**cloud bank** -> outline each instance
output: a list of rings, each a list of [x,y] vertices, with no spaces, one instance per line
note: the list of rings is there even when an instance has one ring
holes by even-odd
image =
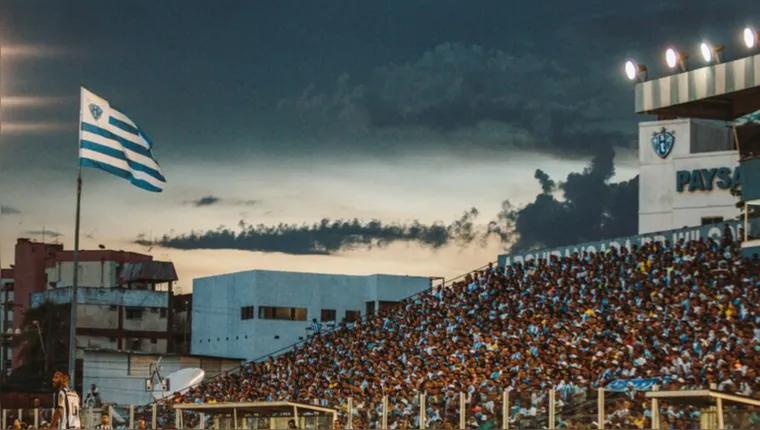
[[[42,229],[40,230],[27,230],[23,232],[23,234],[33,236],[42,236],[52,238],[56,238],[64,236],[62,235],[64,234],[51,230]]]
[[[213,195],[209,195],[193,200],[184,202],[184,204],[189,205],[196,207],[205,207],[223,204],[238,206],[253,206],[259,203],[257,200],[255,200],[224,199]]]
[[[21,212],[20,210],[14,207],[10,206],[0,205],[0,215],[5,215],[20,214]]]
[[[236,230],[224,227],[218,229],[171,236],[165,235],[153,241],[148,241],[141,237],[135,243],[146,246],[155,244],[168,248],[189,250],[194,249],[227,249],[266,252],[276,252],[297,255],[315,254],[320,255],[328,255],[336,252],[360,248],[381,247],[397,242],[415,242],[421,245],[435,249],[454,243],[465,245],[470,243],[476,239],[474,222],[478,215],[477,209],[472,209],[463,214],[461,218],[450,224],[437,223],[426,225],[418,222],[404,223],[384,223],[378,219],[365,222],[357,219],[349,220],[333,220],[325,219],[318,223],[301,225],[281,224],[275,226],[251,225],[241,220]]]
[[[140,237],[134,242],[146,246],[156,245],[179,250],[220,249],[304,255],[328,255],[343,251],[381,247],[396,243],[416,244],[434,250],[446,246],[483,246],[490,240],[499,240],[508,249],[514,251],[566,245],[603,238],[636,234],[638,217],[638,179],[612,184],[609,179],[614,175],[614,151],[608,147],[600,148],[584,172],[572,173],[563,181],[555,181],[540,169],[535,171],[535,177],[541,185],[542,191],[533,202],[522,207],[514,207],[507,199],[502,204],[502,210],[490,220],[480,220],[480,211],[475,208],[468,209],[455,222],[424,224],[416,221],[408,223],[387,223],[377,220],[335,220],[325,219],[318,223],[306,224],[253,225],[240,221],[236,228],[220,227],[216,229],[179,234],[166,234],[152,242]]]

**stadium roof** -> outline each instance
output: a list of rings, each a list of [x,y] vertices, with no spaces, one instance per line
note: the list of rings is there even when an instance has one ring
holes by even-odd
[[[726,121],[732,121],[737,118],[760,109],[760,54],[754,56],[698,69],[637,84],[635,88],[635,109],[637,113],[671,117],[695,118]]]

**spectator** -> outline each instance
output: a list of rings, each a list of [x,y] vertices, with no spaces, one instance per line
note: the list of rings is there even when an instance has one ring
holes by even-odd
[[[388,395],[390,410],[389,427],[419,427],[419,393],[427,393],[427,428],[458,422],[458,393],[467,393],[468,428],[491,424],[501,414],[499,397],[504,390],[513,391],[510,418],[518,424],[545,425],[536,420],[546,412],[549,388],[557,391],[557,400],[567,411],[588,397],[589,392],[616,379],[665,378],[671,381],[666,389],[705,388],[716,382],[722,391],[753,396],[758,393],[760,361],[760,299],[757,261],[742,259],[738,242],[723,238],[648,244],[596,253],[584,252],[500,268],[491,266],[466,276],[463,281],[413,297],[393,309],[338,328],[280,356],[244,366],[240,374],[229,374],[179,396],[174,401],[199,403],[286,400],[332,406],[345,411],[345,400],[353,397],[355,428],[379,425],[381,398]],[[649,427],[651,418],[643,407],[643,393],[630,389],[610,413],[610,424],[631,428]],[[663,409],[663,419],[677,426],[699,421],[697,413]]]
[[[98,429],[111,429],[110,421],[109,416],[105,414],[101,416],[101,423],[94,428]]]
[[[92,384],[90,390],[85,398],[85,407],[102,407],[102,401],[101,396],[99,390],[96,386],[96,384]]]
[[[316,335],[320,334],[322,328],[322,324],[318,322],[318,321],[315,317],[312,321],[311,326],[312,334],[316,336]]]

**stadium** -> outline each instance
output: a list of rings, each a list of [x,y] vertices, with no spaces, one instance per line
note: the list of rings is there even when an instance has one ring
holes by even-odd
[[[760,110],[760,54],[725,63],[718,60],[719,50],[703,43],[706,66],[689,71],[682,53],[669,49],[665,59],[677,74],[648,81],[645,66],[630,61],[625,69],[635,86],[635,112],[658,117],[639,125],[639,234],[529,253],[501,255],[491,263],[353,322],[338,323],[332,330],[315,334],[279,353],[247,363],[146,406],[109,407],[88,410],[86,420],[92,426],[102,414],[131,428],[522,428],[526,429],[681,428],[756,428],[760,423],[760,275],[758,211],[752,209],[760,203],[760,138],[757,114]],[[3,425],[7,427],[10,415],[30,417],[28,412],[3,410]],[[757,32],[746,29],[747,49],[756,47]],[[37,409],[28,420],[41,423]]]

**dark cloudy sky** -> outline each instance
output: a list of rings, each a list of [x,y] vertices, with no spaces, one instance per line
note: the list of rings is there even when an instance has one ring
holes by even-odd
[[[702,0],[530,2],[499,0],[335,0],[205,1],[3,0],[0,4],[0,41],[2,45],[2,138],[0,142],[0,252],[8,265],[15,238],[45,232],[70,246],[73,237],[78,99],[80,83],[130,114],[151,137],[169,183],[166,192],[152,195],[93,169],[84,172],[83,245],[145,251],[149,245],[134,242],[140,237],[161,242],[150,251],[177,264],[186,286],[194,276],[251,268],[356,273],[385,272],[449,276],[492,261],[504,246],[542,246],[635,230],[635,182],[619,188],[609,184],[635,177],[636,121],[631,84],[621,79],[621,64],[632,55],[649,65],[652,76],[663,74],[661,54],[670,43],[693,51],[704,37],[727,46],[727,57],[741,56],[739,30],[760,18],[752,0],[715,2]],[[571,233],[550,221],[557,218],[578,227]],[[615,218],[618,229],[601,228],[605,217]]]

